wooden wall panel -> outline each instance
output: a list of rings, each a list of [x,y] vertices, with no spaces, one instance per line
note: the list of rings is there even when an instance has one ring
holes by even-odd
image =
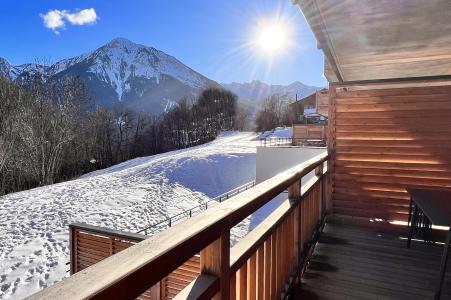
[[[329,94],[328,90],[321,90],[316,92],[316,107],[317,113],[318,113],[327,117],[328,117],[329,113],[328,110],[329,98]]]
[[[127,240],[123,238],[116,238],[110,235],[102,235],[99,233],[93,233],[88,231],[78,230],[73,233],[74,244],[75,264],[75,272],[80,271],[92,265],[137,243],[135,240]],[[168,300],[172,299],[195,279],[200,275],[200,259],[197,254],[167,276],[158,284],[141,295],[138,299],[163,300]]]
[[[293,139],[296,141],[300,140],[315,139],[326,139],[327,137],[327,126],[323,125],[309,125],[297,124],[293,124],[292,129],[293,127]]]
[[[334,113],[335,134],[333,147],[335,151],[334,172],[333,211],[338,214],[393,220],[407,220],[409,198],[405,190],[406,186],[440,188],[451,188],[451,86],[348,91],[337,92],[336,98],[332,99],[335,108]]]

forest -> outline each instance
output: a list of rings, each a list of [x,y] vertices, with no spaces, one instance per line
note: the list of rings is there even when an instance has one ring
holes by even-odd
[[[292,126],[296,116],[296,113],[293,109],[289,104],[295,101],[287,95],[274,94],[265,99],[256,115],[255,123],[257,132],[261,132],[265,131],[272,130],[277,127]]]
[[[13,82],[0,76],[0,195],[72,179],[91,171],[103,168],[137,157],[151,155],[201,144],[213,140],[221,130],[242,130],[246,122],[247,114],[237,107],[237,97],[229,91],[219,89],[207,89],[195,98],[183,98],[167,112],[159,116],[154,116],[129,109],[123,105],[116,105],[111,108],[97,107],[81,79],[74,77],[66,77],[55,81],[38,73]]]

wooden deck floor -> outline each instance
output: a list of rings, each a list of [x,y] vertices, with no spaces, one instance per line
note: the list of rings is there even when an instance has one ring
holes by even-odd
[[[292,298],[299,299],[432,299],[435,285],[437,280],[442,250],[442,245],[427,245],[422,242],[412,242],[412,249],[406,249],[406,240],[396,234],[385,234],[353,226],[332,224],[327,224],[312,257],[311,263],[306,273],[301,287]],[[443,293],[441,299],[451,299],[451,272],[448,272]],[[447,266],[450,271],[451,266]]]

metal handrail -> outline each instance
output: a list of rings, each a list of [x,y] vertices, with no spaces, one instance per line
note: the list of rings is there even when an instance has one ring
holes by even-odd
[[[291,145],[292,143],[292,137],[268,137],[260,140],[260,145],[264,147],[273,146],[287,145]]]
[[[227,192],[217,196],[201,204],[196,206],[177,214],[167,218],[159,222],[152,224],[147,227],[140,230],[136,232],[141,234],[148,235],[150,229],[157,227],[162,224],[166,224],[166,226],[171,227],[176,222],[182,220],[186,218],[191,218],[197,211],[197,213],[207,209],[210,203],[220,203],[256,185],[256,181],[251,181]]]

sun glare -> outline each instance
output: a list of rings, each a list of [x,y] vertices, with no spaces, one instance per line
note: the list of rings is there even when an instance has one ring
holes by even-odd
[[[272,25],[268,25],[262,28],[259,34],[258,39],[258,46],[264,51],[273,54],[277,51],[284,47],[287,43],[286,32],[282,26],[278,24],[274,24]]]
[[[253,43],[255,51],[259,54],[265,57],[268,56],[272,57],[279,56],[288,51],[292,44],[292,38],[291,34],[290,27],[287,22],[283,22],[282,20],[268,21],[264,22],[259,22],[259,23],[255,30]]]

